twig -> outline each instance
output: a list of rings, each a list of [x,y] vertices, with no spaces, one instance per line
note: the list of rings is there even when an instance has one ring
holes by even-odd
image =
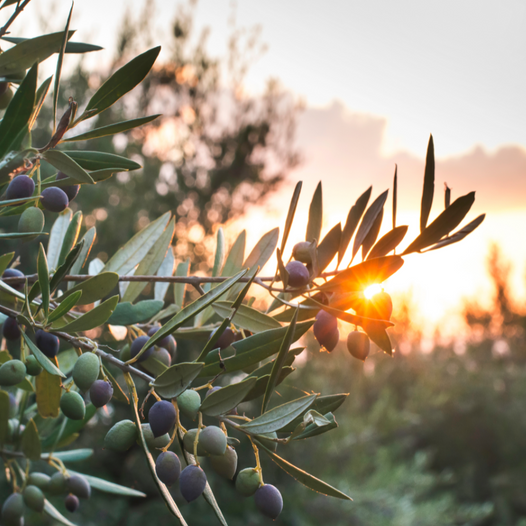
[[[7,34],[8,30],[11,25],[19,15],[29,3],[32,0],[25,0],[21,3],[19,2],[14,12],[3,27],[1,28],[0,29],[0,38]]]

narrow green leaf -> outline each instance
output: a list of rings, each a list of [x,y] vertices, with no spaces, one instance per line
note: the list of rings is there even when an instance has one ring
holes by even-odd
[[[342,233],[338,256],[338,267],[344,256],[350,242],[366,208],[372,192],[372,186],[370,186],[357,200],[350,210],[348,214],[345,226]]]
[[[96,51],[104,49],[100,46],[85,43],[77,42],[68,42],[66,46],[65,53],[70,54],[79,54]],[[3,36],[1,39],[11,43],[17,44],[24,41],[29,39],[19,37]],[[8,2],[11,4],[16,2],[19,0],[8,0],[1,6],[4,7]]]
[[[113,398],[121,402],[125,403],[129,405],[130,401],[127,395],[124,391],[120,384],[118,383],[116,379],[107,368],[103,364],[103,369],[106,375],[110,381],[113,387]]]
[[[55,309],[51,312],[48,318],[48,322],[52,323],[62,317],[66,314],[75,306],[82,295],[82,291],[79,290],[67,298]]]
[[[430,135],[427,149],[425,171],[424,176],[422,197],[421,201],[420,230],[422,234],[426,228],[432,205],[434,192],[435,170],[434,147],[433,137]]]
[[[152,67],[160,51],[161,47],[156,47],[138,56],[114,73],[98,90],[89,101],[84,113],[78,118],[77,122],[87,119],[99,114],[111,106],[124,95],[137,86],[146,76]]]
[[[73,321],[62,327],[61,330],[70,333],[87,331],[104,324],[109,318],[119,302],[119,296],[117,295],[110,298],[99,305]]]
[[[94,476],[81,473],[68,469],[69,472],[74,475],[80,475],[86,479],[92,488],[102,491],[106,493],[115,494],[123,496],[138,497],[146,497],[145,493],[129,488],[104,480]]]
[[[265,375],[257,377],[257,381],[253,388],[249,392],[242,401],[245,402],[250,401],[256,399],[265,394],[270,378],[270,374]],[[283,380],[291,374],[295,369],[289,366],[284,366],[281,370],[278,378],[276,384],[276,386],[280,384]]]
[[[8,433],[8,425],[10,404],[10,400],[9,395],[6,391],[0,390],[0,444],[3,445],[7,439]]]
[[[72,3],[67,20],[63,36],[56,67],[54,87],[53,106],[53,133],[55,133],[56,125],[56,118],[58,99],[63,59],[67,42],[68,41],[69,29],[71,18],[73,10],[73,3]]]
[[[157,377],[151,385],[154,386],[157,393],[164,398],[170,399],[176,397],[184,391],[199,374],[205,363],[197,362],[189,362],[187,363],[181,363],[171,366],[167,370]]]
[[[263,268],[273,254],[278,242],[279,236],[279,228],[275,228],[263,235],[251,252],[243,264],[243,268],[251,268],[256,267]]]
[[[9,264],[12,260],[15,254],[15,252],[12,252],[4,254],[0,257],[0,277],[7,268]]]
[[[385,256],[399,245],[404,238],[409,227],[405,225],[403,226],[395,227],[394,229],[387,233],[379,240],[376,243],[367,257],[367,260]]]
[[[338,424],[333,414],[332,413],[328,413],[322,417],[327,423],[323,425],[319,425],[316,421],[306,426],[304,430],[294,437],[293,440],[301,440],[314,437],[319,435],[330,431],[338,427]],[[307,413],[311,411],[309,410]]]
[[[41,446],[39,434],[36,426],[32,418],[26,425],[21,438],[21,447],[25,457],[31,460],[39,460],[41,453]]]
[[[231,276],[235,274],[240,271],[243,267],[246,239],[246,230],[244,230],[237,236],[236,240],[230,250],[223,268],[221,275],[225,277]]]
[[[64,261],[55,272],[50,282],[50,293],[52,294],[58,287],[61,282],[68,273],[82,250],[84,242],[81,239],[81,242],[74,246],[67,254]],[[70,244],[68,240],[74,236],[70,235],[70,231],[75,224],[75,216],[68,229],[62,248],[63,249],[66,244]],[[75,215],[82,213],[78,212]]]
[[[61,303],[72,294],[78,291],[82,291],[82,297],[80,298],[79,305],[88,305],[105,297],[116,287],[119,281],[119,275],[113,272],[102,272],[85,281],[80,282],[78,285],[68,290],[56,300]]]
[[[94,453],[94,449],[85,448],[79,449],[66,451],[54,452],[52,456],[59,459],[64,462],[76,462],[80,461],[85,460],[92,457]],[[49,455],[42,455],[43,458],[49,458]]]
[[[474,220],[464,227],[452,235],[436,244],[431,247],[428,251],[437,249],[457,242],[463,239],[472,232],[483,222],[485,218],[485,214],[482,214]]]
[[[134,119],[113,124],[91,130],[82,134],[64,139],[60,142],[85,141],[125,132],[148,123],[154,120],[161,115],[157,114],[146,117]]]
[[[23,198],[8,200],[0,201],[0,207],[9,207],[14,206],[20,204],[32,202],[37,200],[41,197],[39,196],[34,196],[27,198]]]
[[[388,195],[388,190],[386,190],[372,203],[365,213],[355,238],[353,246],[352,258],[354,258],[362,244],[368,233],[371,229],[377,217],[382,210]]]
[[[24,40],[16,44],[14,47],[4,51],[0,57],[0,76],[7,75],[17,72],[23,69],[27,69],[33,66],[37,63],[42,62],[53,54],[60,51],[63,38],[63,32],[58,32]],[[68,40],[73,35],[74,31],[69,31]]]
[[[369,231],[364,239],[362,243],[362,260],[365,260],[367,255],[375,243],[378,237],[382,222],[383,218],[384,210],[382,209],[375,219]]]
[[[447,208],[430,224],[421,233],[405,250],[402,255],[406,255],[414,252],[418,252],[427,247],[435,244],[460,224],[471,208],[475,199],[475,192],[471,192],[457,199]]]
[[[322,190],[322,182],[320,181],[317,186],[310,204],[309,211],[308,221],[305,240],[309,242],[317,239],[319,245],[321,234],[323,215]]]
[[[154,275],[161,265],[171,244],[175,228],[175,218],[172,219],[167,227],[155,243],[149,250],[142,259],[133,275]],[[148,283],[146,282],[131,282],[128,287],[123,297],[123,301],[133,302],[142,292]]]
[[[281,343],[288,327],[282,327],[278,329],[273,329],[255,334],[247,338],[233,343],[232,345],[236,351],[236,355],[223,360],[226,372],[234,372],[256,364],[278,352],[281,346]],[[200,374],[200,377],[210,377],[220,373],[222,370],[219,366],[219,361],[215,360],[206,365]],[[294,342],[304,335],[315,321],[311,320],[297,324],[294,336]]]
[[[240,403],[241,403],[249,391],[255,386],[257,379],[253,377],[250,377],[242,381],[232,384],[222,388],[208,395],[203,402],[199,410],[204,414],[211,416],[218,416],[226,413],[236,407]]]
[[[61,249],[59,256],[58,263],[59,266],[63,265],[71,251],[77,242],[80,231],[83,215],[81,211],[79,211],[74,214],[66,232]]]
[[[174,304],[181,308],[183,307],[185,294],[186,290],[186,283],[174,283]],[[177,276],[184,277],[188,276],[190,268],[190,260],[189,258],[184,262],[178,264],[175,275]]]
[[[282,254],[283,252],[288,238],[295,214],[301,191],[302,185],[302,181],[299,181],[296,185],[292,196],[288,211],[284,229],[283,236],[280,248]]]
[[[6,153],[12,149],[18,149],[18,145],[14,144],[19,140],[19,135],[28,129],[28,125],[35,105],[36,92],[37,88],[38,65],[31,63],[32,66],[10,102],[0,123],[0,157],[3,157]],[[8,50],[0,55],[0,71],[3,58],[12,50]]]
[[[57,269],[59,265],[58,264],[60,254],[64,238],[65,238],[68,227],[72,217],[72,209],[67,208],[62,212],[60,213],[52,226],[48,243],[47,251],[48,267],[51,269]]]
[[[232,321],[236,326],[254,333],[262,332],[262,331],[274,328],[280,328],[281,324],[273,318],[253,308],[246,305],[240,305]],[[217,301],[211,306],[217,314],[223,318],[226,318],[230,316],[232,309],[233,302],[229,301]]]
[[[154,316],[162,309],[164,302],[159,300],[143,300],[134,305],[128,302],[119,303],[107,322],[108,324],[125,326],[143,322],[150,320]]]
[[[49,309],[50,291],[49,280],[49,274],[46,255],[42,244],[40,244],[39,249],[37,260],[38,280],[40,285],[40,289],[42,297],[42,302],[43,312],[46,320],[48,315]]]
[[[283,285],[283,289],[287,289],[290,276],[283,261],[282,256],[281,250],[278,248],[276,252],[277,252],[278,271],[279,277],[280,278]]]
[[[156,273],[156,276],[163,277],[172,277],[174,270],[175,259],[172,247],[170,246],[167,251],[164,259]],[[164,302],[164,300],[170,284],[166,283],[159,282],[154,284],[154,299],[159,301]]]
[[[139,264],[151,248],[161,236],[165,230],[170,220],[171,213],[167,212],[156,220],[149,224],[134,236],[122,247],[115,253],[105,265],[104,270],[108,272],[115,272],[121,275],[125,275],[133,269]]]
[[[0,234],[0,239],[14,239],[30,237],[34,237],[40,235],[46,235],[45,233],[39,232],[27,232],[25,233],[6,233]]]
[[[71,269],[71,274],[75,275],[80,273],[86,262],[96,237],[96,227],[91,227],[84,235],[81,241],[83,245],[81,250]],[[70,282],[67,288],[71,288],[74,286],[74,282]]]
[[[286,425],[312,405],[317,396],[316,394],[311,394],[276,407],[247,423],[243,424],[239,427],[253,434],[271,433],[280,429]]]
[[[76,525],[63,516],[46,498],[44,504],[44,513],[48,516],[55,521],[57,521],[65,526],[76,526]]]
[[[274,364],[273,360],[267,362],[263,365],[254,370],[249,376],[254,376],[260,378],[264,376],[269,376],[271,371]],[[290,350],[284,362],[284,366],[287,367],[291,366],[295,360],[296,357],[304,351],[305,347],[298,347]]]
[[[451,188],[448,187],[447,183],[445,183],[445,189],[444,196],[445,208],[447,208],[450,206],[451,202]]]
[[[23,337],[31,352],[42,367],[51,375],[57,376],[62,378],[66,377],[38,348],[30,339],[24,331],[20,331]],[[38,378],[42,375],[40,375],[36,378]]]
[[[291,322],[288,327],[283,339],[280,349],[275,359],[265,393],[262,405],[262,415],[267,409],[269,404],[283,366],[292,342],[294,336],[299,310],[297,307]]]
[[[58,170],[63,172],[76,182],[90,184],[94,184],[94,181],[88,172],[83,168],[73,159],[63,152],[56,149],[52,149],[43,153],[43,156],[46,161]]]
[[[123,171],[136,170],[141,168],[141,165],[133,161],[121,156],[104,152],[81,150],[80,151],[68,150],[68,156],[83,168],[89,171],[95,171],[109,169],[116,171]]]
[[[341,243],[342,232],[340,223],[337,223],[327,234],[318,246],[317,249],[317,261],[318,273],[322,273],[334,258],[338,251]]]
[[[46,79],[40,86],[36,92],[35,103],[31,116],[28,123],[28,130],[31,131],[39,115],[48,93],[51,82],[53,77],[51,76]]]
[[[321,480],[293,465],[276,454],[260,443],[260,448],[267,453],[274,462],[282,469],[303,485],[312,490],[325,495],[334,497],[345,500],[352,500],[350,497]]]

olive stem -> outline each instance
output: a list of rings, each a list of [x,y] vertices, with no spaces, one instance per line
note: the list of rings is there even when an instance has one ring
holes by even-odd
[[[198,444],[198,440],[200,432],[203,426],[202,418],[202,414],[200,411],[198,414],[198,426],[196,435],[193,446],[193,451],[196,465],[199,466],[198,456],[197,454]]]
[[[256,469],[258,473],[260,481],[260,485],[264,485],[262,470],[260,462],[259,451],[258,447],[256,445],[253,441],[251,436],[249,435],[248,437],[252,445],[254,452],[256,463]]]

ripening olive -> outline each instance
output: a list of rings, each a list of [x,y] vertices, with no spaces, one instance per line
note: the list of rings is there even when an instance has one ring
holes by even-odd
[[[149,424],[147,423],[141,425],[143,435],[148,447],[152,449],[160,449],[166,447],[170,442],[170,435],[167,433],[156,438],[154,436]],[[137,440],[140,446],[139,437]]]
[[[225,454],[227,446],[227,441],[226,436],[222,429],[216,426],[209,426],[201,430],[199,437],[199,443],[210,455],[221,455]]]
[[[175,358],[176,346],[175,338],[171,335],[167,335],[156,343],[156,346],[164,348],[171,354],[172,358]],[[149,337],[153,336],[161,327],[152,327],[148,332]]]
[[[58,213],[63,211],[68,207],[69,201],[67,194],[60,188],[56,187],[48,187],[41,192],[41,196],[40,201],[44,209],[45,209],[51,212],[56,212]]]
[[[26,362],[25,362],[27,374],[31,376],[38,376],[42,371],[42,367],[33,355],[30,355],[26,360]]]
[[[303,263],[308,264],[312,263],[311,248],[311,242],[300,242],[294,245],[292,251],[292,255],[294,259]]]
[[[78,509],[79,505],[79,500],[77,496],[70,494],[66,497],[64,504],[67,511],[68,511],[72,513],[76,511]]]
[[[291,287],[296,288],[305,287],[309,283],[310,279],[309,271],[305,265],[299,261],[291,261],[285,267],[289,275],[288,284]]]
[[[179,484],[181,493],[186,500],[190,502],[198,498],[203,492],[206,486],[207,480],[206,474],[204,472],[201,468],[195,465],[189,465],[180,473]]]
[[[347,341],[347,348],[351,355],[356,358],[360,360],[365,361],[370,351],[370,341],[368,337],[365,333],[357,331],[353,331],[348,334]]]
[[[283,500],[280,492],[275,486],[268,484],[264,484],[256,491],[254,497],[256,506],[262,514],[274,520],[279,516],[283,508]]]
[[[17,269],[11,268],[9,268],[4,271],[2,275],[2,279],[7,278],[19,278],[24,277],[24,273]],[[24,288],[24,284],[23,282],[21,283],[8,285],[12,288],[18,291],[22,291]]]
[[[78,497],[78,498],[89,499],[91,495],[91,488],[89,483],[86,478],[80,475],[73,475],[66,479],[66,488],[68,492]]]
[[[7,200],[22,199],[31,197],[33,193],[35,188],[35,184],[33,179],[24,174],[16,176],[12,179],[7,188],[6,192],[6,196]]]
[[[24,503],[31,509],[38,512],[42,512],[44,508],[44,495],[41,490],[41,489],[36,486],[32,485],[27,485],[23,491],[23,495]]]
[[[80,185],[76,184],[78,185],[74,185],[62,186],[61,188],[67,196],[70,203],[77,196],[80,188]],[[64,173],[60,171],[59,171],[56,176],[55,180],[58,181],[64,179],[69,177]]]
[[[3,335],[6,340],[14,341],[19,339],[21,335],[20,329],[17,322],[15,318],[8,317],[4,320],[3,327]]]
[[[26,373],[26,368],[23,362],[19,360],[9,360],[3,364],[0,368],[0,385],[5,386],[12,386],[17,384],[23,381],[25,377]]]
[[[48,488],[48,492],[52,495],[56,495],[60,494],[65,493],[66,489],[66,480],[62,472],[58,471],[51,476]]]
[[[261,484],[260,476],[258,470],[255,468],[245,468],[239,472],[236,478],[235,485],[237,491],[242,495],[246,497],[252,496],[257,490]]]
[[[330,314],[323,310],[320,310],[316,316],[315,322],[313,326],[313,332],[315,337],[321,345],[325,345],[322,343],[330,339],[330,335],[338,329],[338,322],[336,317]]]
[[[19,493],[13,493],[6,499],[2,507],[1,518],[2,516],[2,524],[6,526],[18,526],[21,524],[21,520],[23,516],[24,508],[24,503],[23,496]]]
[[[36,207],[30,207],[25,210],[21,215],[18,224],[18,232],[22,233],[35,232],[42,232],[45,224],[45,218],[43,213],[41,209]],[[36,235],[23,238],[27,240],[35,239]]]
[[[60,346],[60,341],[58,337],[45,331],[39,328],[36,332],[36,338],[35,338],[37,347],[49,358],[54,358],[58,353]]]
[[[177,455],[170,451],[163,452],[156,458],[156,474],[161,481],[168,486],[173,485],[179,478],[181,471],[181,466],[180,461]]]
[[[69,391],[62,396],[60,400],[60,407],[64,415],[68,418],[72,420],[80,420],[84,419],[86,410],[83,398],[76,392],[72,391]]]
[[[100,364],[98,356],[95,354],[90,352],[86,352],[79,357],[75,363],[72,374],[75,384],[84,392],[89,390],[92,385],[98,378],[100,370]]]
[[[236,340],[236,336],[230,327],[227,327],[219,337],[215,344],[215,348],[219,348],[222,350],[228,347]],[[217,332],[218,328],[217,328],[210,334],[212,336]]]
[[[187,431],[183,438],[183,445],[185,450],[193,455],[194,453],[194,445],[197,432],[196,428]],[[197,448],[197,456],[208,456],[208,453],[203,447],[200,440],[201,436],[199,438]]]
[[[170,431],[175,423],[176,417],[176,411],[174,406],[171,402],[165,401],[156,401],[150,409],[148,415],[148,420],[154,437],[159,437]]]
[[[47,491],[49,487],[50,483],[51,477],[44,473],[34,472],[29,475],[28,480],[28,484],[35,486],[39,488],[43,491]]]
[[[114,451],[121,452],[127,451],[134,443],[137,437],[137,429],[135,423],[129,420],[123,420],[116,423],[107,433],[104,440],[104,448],[110,449]]]
[[[214,455],[210,456],[210,464],[214,471],[221,476],[227,479],[232,480],[236,472],[237,466],[238,457],[236,452],[232,447],[228,447],[223,455]]]
[[[172,366],[171,365],[172,360],[171,355],[167,349],[160,347],[152,353],[152,357],[168,367]]]
[[[130,354],[131,358],[133,358],[138,355],[138,354],[149,339],[149,336],[140,336],[134,340],[131,345],[130,350]],[[153,345],[147,349],[140,357],[136,362],[141,362],[145,360],[150,356],[151,356],[154,351]]]
[[[195,420],[197,416],[199,408],[201,404],[201,400],[200,396],[198,392],[192,389],[187,389],[177,397],[177,401],[178,407],[181,413],[191,420]]]
[[[97,380],[90,386],[90,399],[92,404],[97,408],[103,407],[105,405],[110,401],[113,395],[113,387],[111,383],[104,380]]]

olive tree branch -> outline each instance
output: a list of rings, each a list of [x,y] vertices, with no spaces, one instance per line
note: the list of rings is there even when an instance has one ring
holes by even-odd
[[[32,0],[24,0],[21,4],[20,1],[19,1],[15,10],[4,26],[0,29],[0,38],[7,34],[9,28],[16,19],[24,9],[29,3]]]

